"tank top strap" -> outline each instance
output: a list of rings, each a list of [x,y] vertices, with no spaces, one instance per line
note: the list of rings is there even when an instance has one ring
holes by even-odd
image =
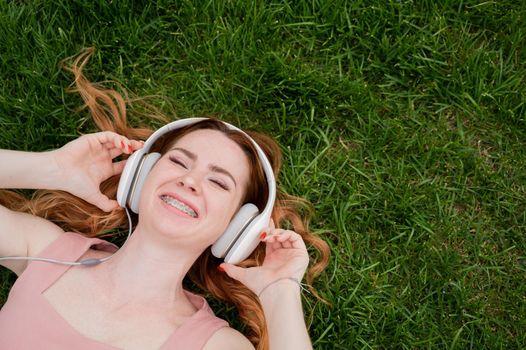
[[[60,261],[75,262],[87,251],[93,246],[96,250],[102,250],[110,252],[114,252],[119,248],[111,243],[98,238],[89,238],[73,232],[64,232],[41,252],[37,257],[54,259]],[[41,293],[58,279],[64,273],[73,265],[68,265],[37,261],[30,261],[24,271],[18,278],[12,288],[11,292],[19,288],[26,291],[31,290],[36,293]]]
[[[198,295],[185,291],[185,293],[192,303],[199,310],[191,318],[177,329],[174,332],[161,349],[188,349],[195,350],[202,349],[211,336],[220,328],[229,326],[228,322],[215,316],[212,310],[204,298]]]

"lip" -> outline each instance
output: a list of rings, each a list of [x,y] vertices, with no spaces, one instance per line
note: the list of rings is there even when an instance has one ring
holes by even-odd
[[[187,216],[195,219],[200,217],[200,213],[197,209],[196,206],[186,200],[175,194],[170,192],[165,192],[160,195],[159,198],[165,204],[171,208],[173,208],[173,207],[164,202],[161,197],[165,195],[168,196],[172,197],[178,201],[182,202],[184,204],[190,208],[196,213],[196,217],[195,218],[189,215]]]

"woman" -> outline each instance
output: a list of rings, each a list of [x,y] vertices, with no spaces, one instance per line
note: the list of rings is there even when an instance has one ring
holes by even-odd
[[[114,199],[119,178],[126,161],[112,162],[119,155],[132,153],[142,147],[142,143],[133,139],[146,138],[152,131],[127,127],[123,98],[113,90],[103,90],[89,83],[82,75],[82,69],[92,51],[87,51],[76,59],[70,70],[76,75],[75,83],[102,132],[83,136],[54,151],[41,153],[1,151],[0,162],[9,166],[0,172],[0,187],[46,189],[29,201],[16,194],[5,192],[1,195],[0,220],[0,256],[46,256],[63,260],[100,259],[114,255],[109,260],[94,266],[74,267],[16,260],[0,261],[19,276],[0,315],[0,337],[4,346],[12,348],[66,348],[72,345],[81,349],[166,349],[170,348],[199,349],[307,349],[311,347],[303,316],[299,284],[307,268],[309,260],[304,240],[321,251],[321,260],[309,270],[308,283],[327,265],[328,248],[322,240],[309,233],[297,210],[298,199],[279,192],[272,216],[277,225],[289,222],[295,231],[275,228],[272,221],[260,236],[262,244],[239,266],[222,262],[211,255],[210,246],[221,235],[240,206],[248,202],[262,208],[267,197],[265,179],[250,140],[242,133],[230,131],[221,121],[207,120],[175,131],[155,144],[161,156],[148,175],[140,195],[139,212],[133,234],[120,250],[96,237],[125,224],[125,214]],[[186,275],[198,286],[218,298],[235,304],[248,327],[250,340],[213,315],[204,299],[183,289],[183,280]],[[263,149],[277,175],[280,164],[279,148],[269,136],[251,132],[249,136]]]

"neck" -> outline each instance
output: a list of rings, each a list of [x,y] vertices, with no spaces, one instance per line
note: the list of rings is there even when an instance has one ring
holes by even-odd
[[[183,290],[182,282],[186,274],[199,255],[197,255],[167,242],[160,237],[156,240],[153,235],[138,227],[122,248],[110,259],[99,266],[100,272],[108,286],[110,300],[117,300],[123,304],[130,303],[153,306],[166,307],[175,306],[180,303],[189,304]]]

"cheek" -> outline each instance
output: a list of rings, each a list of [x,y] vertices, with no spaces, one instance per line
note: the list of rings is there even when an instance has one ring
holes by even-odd
[[[214,204],[215,218],[222,227],[224,222],[228,223],[236,213],[239,207],[235,205],[234,201],[231,199],[228,201],[218,201]]]
[[[211,227],[211,231],[214,231],[214,237],[217,239],[224,232],[234,216],[236,215],[240,207],[241,206],[237,205],[238,200],[236,199],[229,198],[229,200],[217,201],[214,205],[214,211],[213,220],[209,223],[214,227]],[[224,204],[229,203],[228,206]]]

